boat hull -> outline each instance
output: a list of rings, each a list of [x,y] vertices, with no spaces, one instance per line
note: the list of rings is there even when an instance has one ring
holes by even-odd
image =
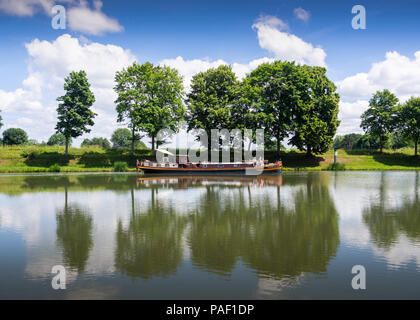
[[[280,173],[282,170],[282,166],[278,166],[266,167],[264,169],[254,168],[180,168],[158,167],[143,167],[143,166],[139,168],[145,173],[149,174],[154,173],[188,174],[235,174],[258,175],[264,173]]]

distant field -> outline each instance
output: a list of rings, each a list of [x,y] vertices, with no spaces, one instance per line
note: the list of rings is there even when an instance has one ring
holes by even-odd
[[[70,148],[68,158],[64,154],[64,147],[32,146],[18,146],[14,147],[0,147],[0,172],[4,173],[25,172],[48,172],[50,167],[55,164],[59,165],[62,172],[107,171],[112,171],[115,161],[124,161],[128,163],[129,170],[135,170],[136,159],[155,159],[149,150],[136,150],[135,156],[130,156],[129,150],[105,150],[93,147],[83,148]],[[412,149],[403,149],[399,150],[385,150],[383,154],[366,150],[358,151],[351,151],[339,150],[338,161],[345,164],[345,170],[420,170],[420,157],[414,158]],[[326,170],[329,164],[334,162],[334,154],[332,150],[324,154],[309,158],[302,152],[290,150],[281,152],[280,158],[283,162],[284,170]],[[278,160],[275,152],[267,151],[264,157],[270,161]]]

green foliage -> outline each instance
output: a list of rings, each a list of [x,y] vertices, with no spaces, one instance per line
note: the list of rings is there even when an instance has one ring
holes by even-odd
[[[339,96],[336,92],[336,85],[326,77],[326,69],[322,67],[312,67],[304,65],[300,67],[299,80],[297,87],[297,92],[299,99],[297,103],[292,105],[293,124],[289,143],[295,146],[300,150],[306,150],[308,155],[313,153],[318,154],[324,153],[329,149],[333,142],[333,138],[340,123],[338,119],[339,103]]]
[[[35,146],[39,144],[37,140],[35,139],[29,139],[26,144],[26,145],[31,146]]]
[[[327,170],[332,171],[344,171],[345,169],[345,164],[341,163],[337,163],[339,162],[335,163],[332,163],[327,166]]]
[[[95,137],[91,139],[84,139],[84,140],[81,145],[81,147],[96,146],[97,146],[105,150],[110,148],[111,146],[110,141],[109,143],[108,139],[99,137]],[[130,132],[129,133],[130,135]]]
[[[139,131],[147,133],[152,139],[152,149],[155,149],[155,139],[159,130],[166,129],[170,129],[177,133],[179,121],[183,118],[185,111],[182,103],[183,87],[182,80],[177,70],[164,66],[155,66],[148,62],[141,65],[136,63],[121,71],[116,73],[115,79],[116,85],[114,88],[118,96],[115,102],[118,115],[117,121],[120,122],[128,121],[128,126],[131,130],[132,142],[131,151],[133,154],[136,135]]]
[[[50,172],[60,172],[61,170],[61,168],[59,164],[54,164],[50,166],[48,170]]]
[[[55,145],[64,146],[66,143],[66,137],[61,133],[55,133],[57,134],[53,134],[49,139],[47,143],[47,145],[51,146]],[[70,137],[68,142],[70,147],[71,143],[71,138]]]
[[[26,144],[28,140],[28,138],[27,134],[23,129],[17,128],[9,128],[3,132],[3,144],[8,145],[19,145]]]
[[[132,134],[129,129],[125,128],[119,128],[114,131],[111,138],[111,141],[113,145],[113,148],[128,148],[131,146],[132,142]],[[147,148],[145,144],[141,141],[140,140],[140,135],[136,134],[135,133],[134,139],[135,137],[134,142],[135,142],[134,147],[137,149],[145,149]]]
[[[128,166],[126,162],[115,162],[114,165],[114,172],[126,172],[128,168]]]
[[[338,148],[344,149],[346,150],[350,150],[354,149],[354,148],[363,135],[362,134],[350,133],[352,134],[348,134],[341,136],[340,135],[335,137],[333,147],[337,149]]]
[[[90,108],[95,101],[95,97],[90,89],[90,85],[85,71],[81,71],[77,72],[71,72],[69,76],[65,78],[64,90],[67,91],[65,95],[56,99],[60,102],[57,109],[58,117],[58,121],[56,127],[57,133],[62,133],[66,139],[66,156],[68,153],[68,144],[71,137],[75,138],[80,136],[84,133],[90,132],[89,126],[94,126],[94,121],[93,120],[96,115]]]
[[[0,114],[0,130],[3,125],[2,118]],[[1,113],[1,109],[0,111]]]
[[[198,73],[192,77],[191,90],[187,97],[186,102],[188,110],[187,115],[188,131],[195,129],[202,129],[208,134],[208,141],[203,142],[209,150],[211,143],[210,141],[212,129],[229,129],[233,127],[238,128],[239,120],[232,124],[232,108],[235,104],[239,91],[239,84],[230,66],[222,65],[215,69],[213,68],[206,71]]]
[[[291,129],[293,116],[292,112],[296,107],[299,100],[299,91],[304,80],[301,73],[302,69],[293,62],[289,62],[275,61],[275,62],[262,64],[254,70],[243,80],[242,87],[242,94],[240,102],[243,107],[238,113],[244,115],[240,122],[245,122],[247,128],[252,129],[265,128],[265,133],[268,134],[267,140],[276,139],[277,143],[277,150],[280,151],[281,141],[288,136]]]
[[[365,132],[379,139],[379,146],[381,153],[387,142],[389,138],[389,134],[393,129],[395,125],[395,109],[399,99],[392,93],[386,89],[382,91],[377,91],[369,101],[369,108],[361,115],[361,126]]]
[[[397,117],[396,126],[399,131],[405,137],[410,139],[414,142],[415,146],[415,155],[417,155],[418,149],[418,144],[420,137],[420,97],[411,97],[406,103],[401,106],[397,108]]]

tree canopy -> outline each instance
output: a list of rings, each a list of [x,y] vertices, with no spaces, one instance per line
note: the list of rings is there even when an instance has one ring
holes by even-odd
[[[417,157],[418,149],[418,144],[420,137],[420,97],[412,97],[405,103],[397,108],[397,122],[396,126],[401,134],[406,137],[411,139],[414,143],[415,147],[415,154]]]
[[[230,66],[222,65],[217,68],[211,68],[204,72],[200,72],[193,76],[191,83],[191,90],[187,96],[186,102],[187,106],[187,113],[188,131],[195,129],[202,129],[207,133],[208,139],[206,147],[210,150],[211,146],[210,138],[212,129],[227,129],[232,128],[232,109],[236,101],[239,90],[239,83]]]
[[[370,100],[368,109],[361,115],[361,126],[365,132],[379,138],[379,145],[380,151],[381,153],[389,137],[389,134],[395,125],[395,119],[393,115],[399,99],[392,93],[386,89],[385,90],[376,92]]]
[[[179,75],[177,70],[164,66],[155,66],[148,62],[141,65],[136,63],[121,71],[117,72],[115,79],[116,85],[114,88],[118,96],[115,102],[117,104],[118,122],[128,121],[128,126],[131,130],[132,140],[131,149],[132,155],[134,152],[135,136],[137,132],[145,132],[152,138],[152,149],[155,150],[155,139],[159,131],[163,129],[170,129],[174,131],[178,131],[178,125],[185,112],[182,102],[183,88],[182,79]]]
[[[46,144],[52,146],[54,145],[58,145],[63,146],[66,144],[66,137],[61,133],[57,133],[52,135],[51,136]],[[71,137],[69,140],[69,145],[71,145]]]
[[[341,122],[338,120],[339,104],[339,96],[336,92],[336,85],[326,77],[326,69],[322,67],[312,67],[304,65],[300,67],[302,71],[298,76],[298,79],[303,79],[303,83],[299,80],[298,90],[300,98],[296,104],[293,104],[293,122],[290,141],[289,142],[300,150],[305,150],[309,156],[312,153],[318,154],[326,152],[332,144],[337,128]]]
[[[112,143],[114,148],[128,148],[131,146],[132,140],[132,135],[130,130],[126,128],[119,128],[114,131],[112,135],[111,140]],[[143,148],[147,148],[146,147],[142,141],[140,141],[140,136],[136,134],[135,137],[135,147]]]
[[[28,140],[28,136],[26,132],[22,129],[18,128],[9,128],[3,132],[3,144],[8,145],[21,145],[27,143]]]
[[[90,85],[85,71],[72,72],[65,79],[64,89],[67,93],[57,99],[60,103],[57,109],[58,117],[58,121],[56,127],[57,133],[62,133],[66,139],[66,155],[68,155],[68,146],[71,137],[75,138],[80,136],[84,133],[90,132],[89,126],[94,126],[94,121],[93,120],[96,115],[90,108],[95,101],[94,95],[90,89]]]
[[[83,147],[93,146],[97,146],[103,149],[108,149],[112,146],[111,145],[107,138],[97,137],[95,137],[91,139],[84,139],[84,140],[81,145]],[[129,134],[130,136],[130,132],[128,132]]]

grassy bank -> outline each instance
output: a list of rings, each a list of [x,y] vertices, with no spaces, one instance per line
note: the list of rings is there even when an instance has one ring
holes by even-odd
[[[134,156],[130,155],[128,150],[124,151],[111,149],[107,150],[93,147],[85,148],[70,148],[68,158],[64,154],[64,147],[19,146],[21,147],[0,147],[0,173],[37,172],[52,172],[51,167],[59,168],[60,172],[86,172],[113,171],[115,162],[127,162],[129,171],[134,171],[136,159],[155,159],[149,150],[137,150]],[[383,154],[370,151],[351,151],[339,150],[338,159],[340,163],[344,164],[346,170],[420,170],[420,157],[414,158],[412,149],[403,149],[395,151],[386,150]],[[281,157],[285,170],[327,170],[328,166],[334,161],[334,151],[329,151],[325,154],[309,158],[301,152],[291,150],[281,152]],[[276,152],[267,151],[264,157],[270,161],[277,161]]]

